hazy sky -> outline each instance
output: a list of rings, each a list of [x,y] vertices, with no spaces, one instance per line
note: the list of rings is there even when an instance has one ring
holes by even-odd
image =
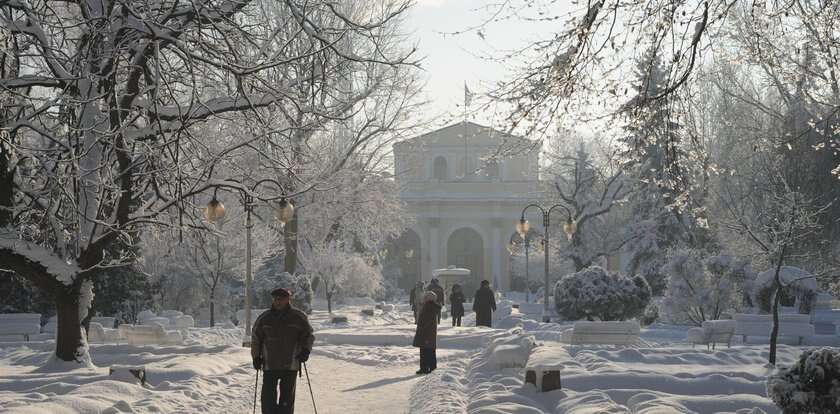
[[[449,34],[474,27],[488,19],[492,13],[486,6],[497,1],[477,0],[417,0],[415,5],[410,11],[407,23],[418,43],[420,55],[425,57],[423,65],[426,82],[426,96],[430,103],[425,119],[432,120],[435,126],[448,124],[463,119],[464,84],[465,80],[472,92],[485,92],[498,81],[504,79],[514,67],[510,64],[503,64],[485,59],[489,56],[499,56],[503,51],[523,47],[533,40],[550,37],[553,31],[561,27],[562,22],[538,23],[515,20],[493,23],[482,30],[483,40],[474,30],[458,35]],[[471,120],[484,124],[491,124],[500,117],[491,113],[482,113],[469,116]],[[562,4],[547,12],[552,15],[567,15],[572,8],[567,2],[557,2]]]

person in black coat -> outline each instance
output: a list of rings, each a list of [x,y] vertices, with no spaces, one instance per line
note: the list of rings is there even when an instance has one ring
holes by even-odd
[[[473,310],[476,314],[476,326],[484,326],[491,327],[492,321],[492,312],[496,310],[495,295],[489,286],[489,281],[483,280],[480,287],[475,294],[473,304]]]
[[[420,310],[413,346],[420,348],[420,369],[415,373],[420,374],[427,374],[436,369],[436,344],[438,316],[440,312],[440,307],[436,301],[436,296],[434,292],[428,291],[424,295],[424,301]]]
[[[452,286],[452,290],[450,294],[450,309],[452,317],[452,326],[461,326],[461,320],[464,315],[465,311],[463,305],[465,301],[465,297],[459,284],[455,284]]]
[[[441,315],[441,310],[445,303],[445,293],[443,287],[440,286],[438,279],[432,278],[430,282],[426,288],[426,291],[430,291],[436,294],[436,301],[438,308],[437,322],[440,323]]]

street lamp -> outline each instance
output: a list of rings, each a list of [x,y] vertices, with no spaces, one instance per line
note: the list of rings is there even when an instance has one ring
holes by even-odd
[[[240,187],[230,186],[239,191],[242,198],[246,214],[246,289],[245,312],[245,338],[243,338],[243,346],[250,346],[251,331],[252,285],[252,270],[251,235],[252,225],[251,216],[255,203],[253,194],[258,186],[264,183],[269,182],[282,189],[283,185],[272,179],[264,179],[257,182],[247,190]],[[283,226],[294,218],[294,204],[284,195],[273,197],[257,197],[259,200],[269,202],[279,199],[273,206],[273,215]],[[215,223],[224,219],[225,213],[224,205],[216,197],[216,191],[204,211],[204,214],[208,221]]]
[[[516,230],[524,240],[530,229],[530,224],[525,218],[525,214],[528,209],[532,207],[539,209],[543,216],[543,226],[544,232],[542,241],[544,250],[544,299],[543,322],[550,322],[549,295],[549,236],[550,214],[555,208],[559,207],[565,210],[567,214],[567,219],[563,226],[563,230],[566,235],[568,240],[571,240],[576,230],[576,223],[573,221],[571,211],[565,206],[561,204],[552,205],[548,210],[537,204],[530,204],[523,209],[520,220],[516,225]]]

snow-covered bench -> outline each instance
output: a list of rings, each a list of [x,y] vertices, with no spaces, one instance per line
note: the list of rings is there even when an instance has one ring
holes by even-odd
[[[812,312],[811,319],[816,334],[831,335],[840,335],[840,309],[820,309]]]
[[[575,323],[573,329],[563,332],[561,339],[562,342],[575,345],[580,344],[628,345],[632,345],[641,343],[640,336],[640,326],[638,322],[634,321],[581,321]]]
[[[95,322],[90,322],[88,330],[88,341],[91,343],[113,343],[118,342],[122,339],[120,330],[112,328],[105,328],[102,324]]]
[[[561,388],[561,379],[560,375],[563,368],[564,362],[572,359],[565,347],[559,344],[547,344],[533,348],[525,368],[525,382],[534,384],[537,390],[542,392],[546,392]]]
[[[19,341],[21,340],[28,341],[36,335],[40,334],[41,327],[40,323],[42,315],[34,313],[13,313],[11,314],[0,314],[0,341]]]
[[[102,327],[107,329],[115,327],[116,317],[110,317],[96,316],[91,318],[91,323],[97,323],[103,326]]]
[[[714,349],[716,343],[727,344],[728,347],[731,346],[731,341],[736,329],[736,321],[732,320],[710,320],[702,322],[702,326],[689,329],[687,333],[687,339],[692,345],[701,344],[705,345]]]
[[[170,327],[177,329],[186,329],[195,327],[195,322],[192,316],[188,315],[179,315],[181,316],[170,317]]]
[[[741,336],[744,343],[746,343],[748,337],[753,336],[769,338],[772,327],[772,315],[768,314],[735,314],[736,328],[735,335]],[[814,327],[811,323],[811,315],[805,314],[779,314],[779,337],[792,337],[797,338],[798,344],[802,344],[806,338],[812,337],[815,334]]]
[[[184,341],[180,331],[167,331],[162,326],[157,324],[147,325],[127,325],[123,324],[119,329],[130,345],[171,345],[180,344]]]
[[[141,322],[141,325],[151,326],[152,325],[159,325],[164,328],[168,328],[170,325],[170,319],[163,317],[153,317],[145,319]]]

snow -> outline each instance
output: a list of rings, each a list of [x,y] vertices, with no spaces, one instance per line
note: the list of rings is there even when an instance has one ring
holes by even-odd
[[[16,253],[25,257],[32,262],[39,263],[45,267],[47,272],[63,284],[68,285],[72,284],[76,276],[82,271],[74,261],[70,260],[63,260],[57,257],[53,251],[44,247],[20,239],[15,231],[6,228],[0,230],[0,249],[9,249]]]
[[[357,305],[340,306],[334,311],[348,316],[347,324],[329,324],[331,315],[318,304],[310,319],[316,329],[316,345],[307,367],[319,413],[351,412],[370,413],[628,413],[776,413],[780,412],[766,396],[766,378],[773,371],[766,366],[768,346],[740,345],[714,351],[692,348],[684,341],[688,326],[656,325],[642,329],[641,336],[650,347],[560,345],[559,338],[572,324],[544,324],[519,313],[508,301],[500,301],[493,328],[467,326],[451,327],[444,318],[439,329],[438,370],[424,376],[415,375],[420,352],[410,345],[415,330],[407,304],[397,304],[392,312],[375,311],[373,317],[360,314],[369,304],[361,300]],[[248,350],[241,347],[242,329],[213,328],[184,329],[184,344],[175,346],[130,346],[126,344],[90,344],[92,363],[89,367],[48,362],[54,346],[52,341],[0,343],[0,404],[7,413],[130,412],[222,412],[234,414],[251,412],[255,379]],[[562,389],[542,394],[524,380],[525,365],[561,366]],[[108,366],[145,366],[149,383],[144,388],[128,377],[108,377]],[[306,376],[298,380],[297,413],[313,412]],[[779,364],[791,364],[805,347],[780,345]]]

